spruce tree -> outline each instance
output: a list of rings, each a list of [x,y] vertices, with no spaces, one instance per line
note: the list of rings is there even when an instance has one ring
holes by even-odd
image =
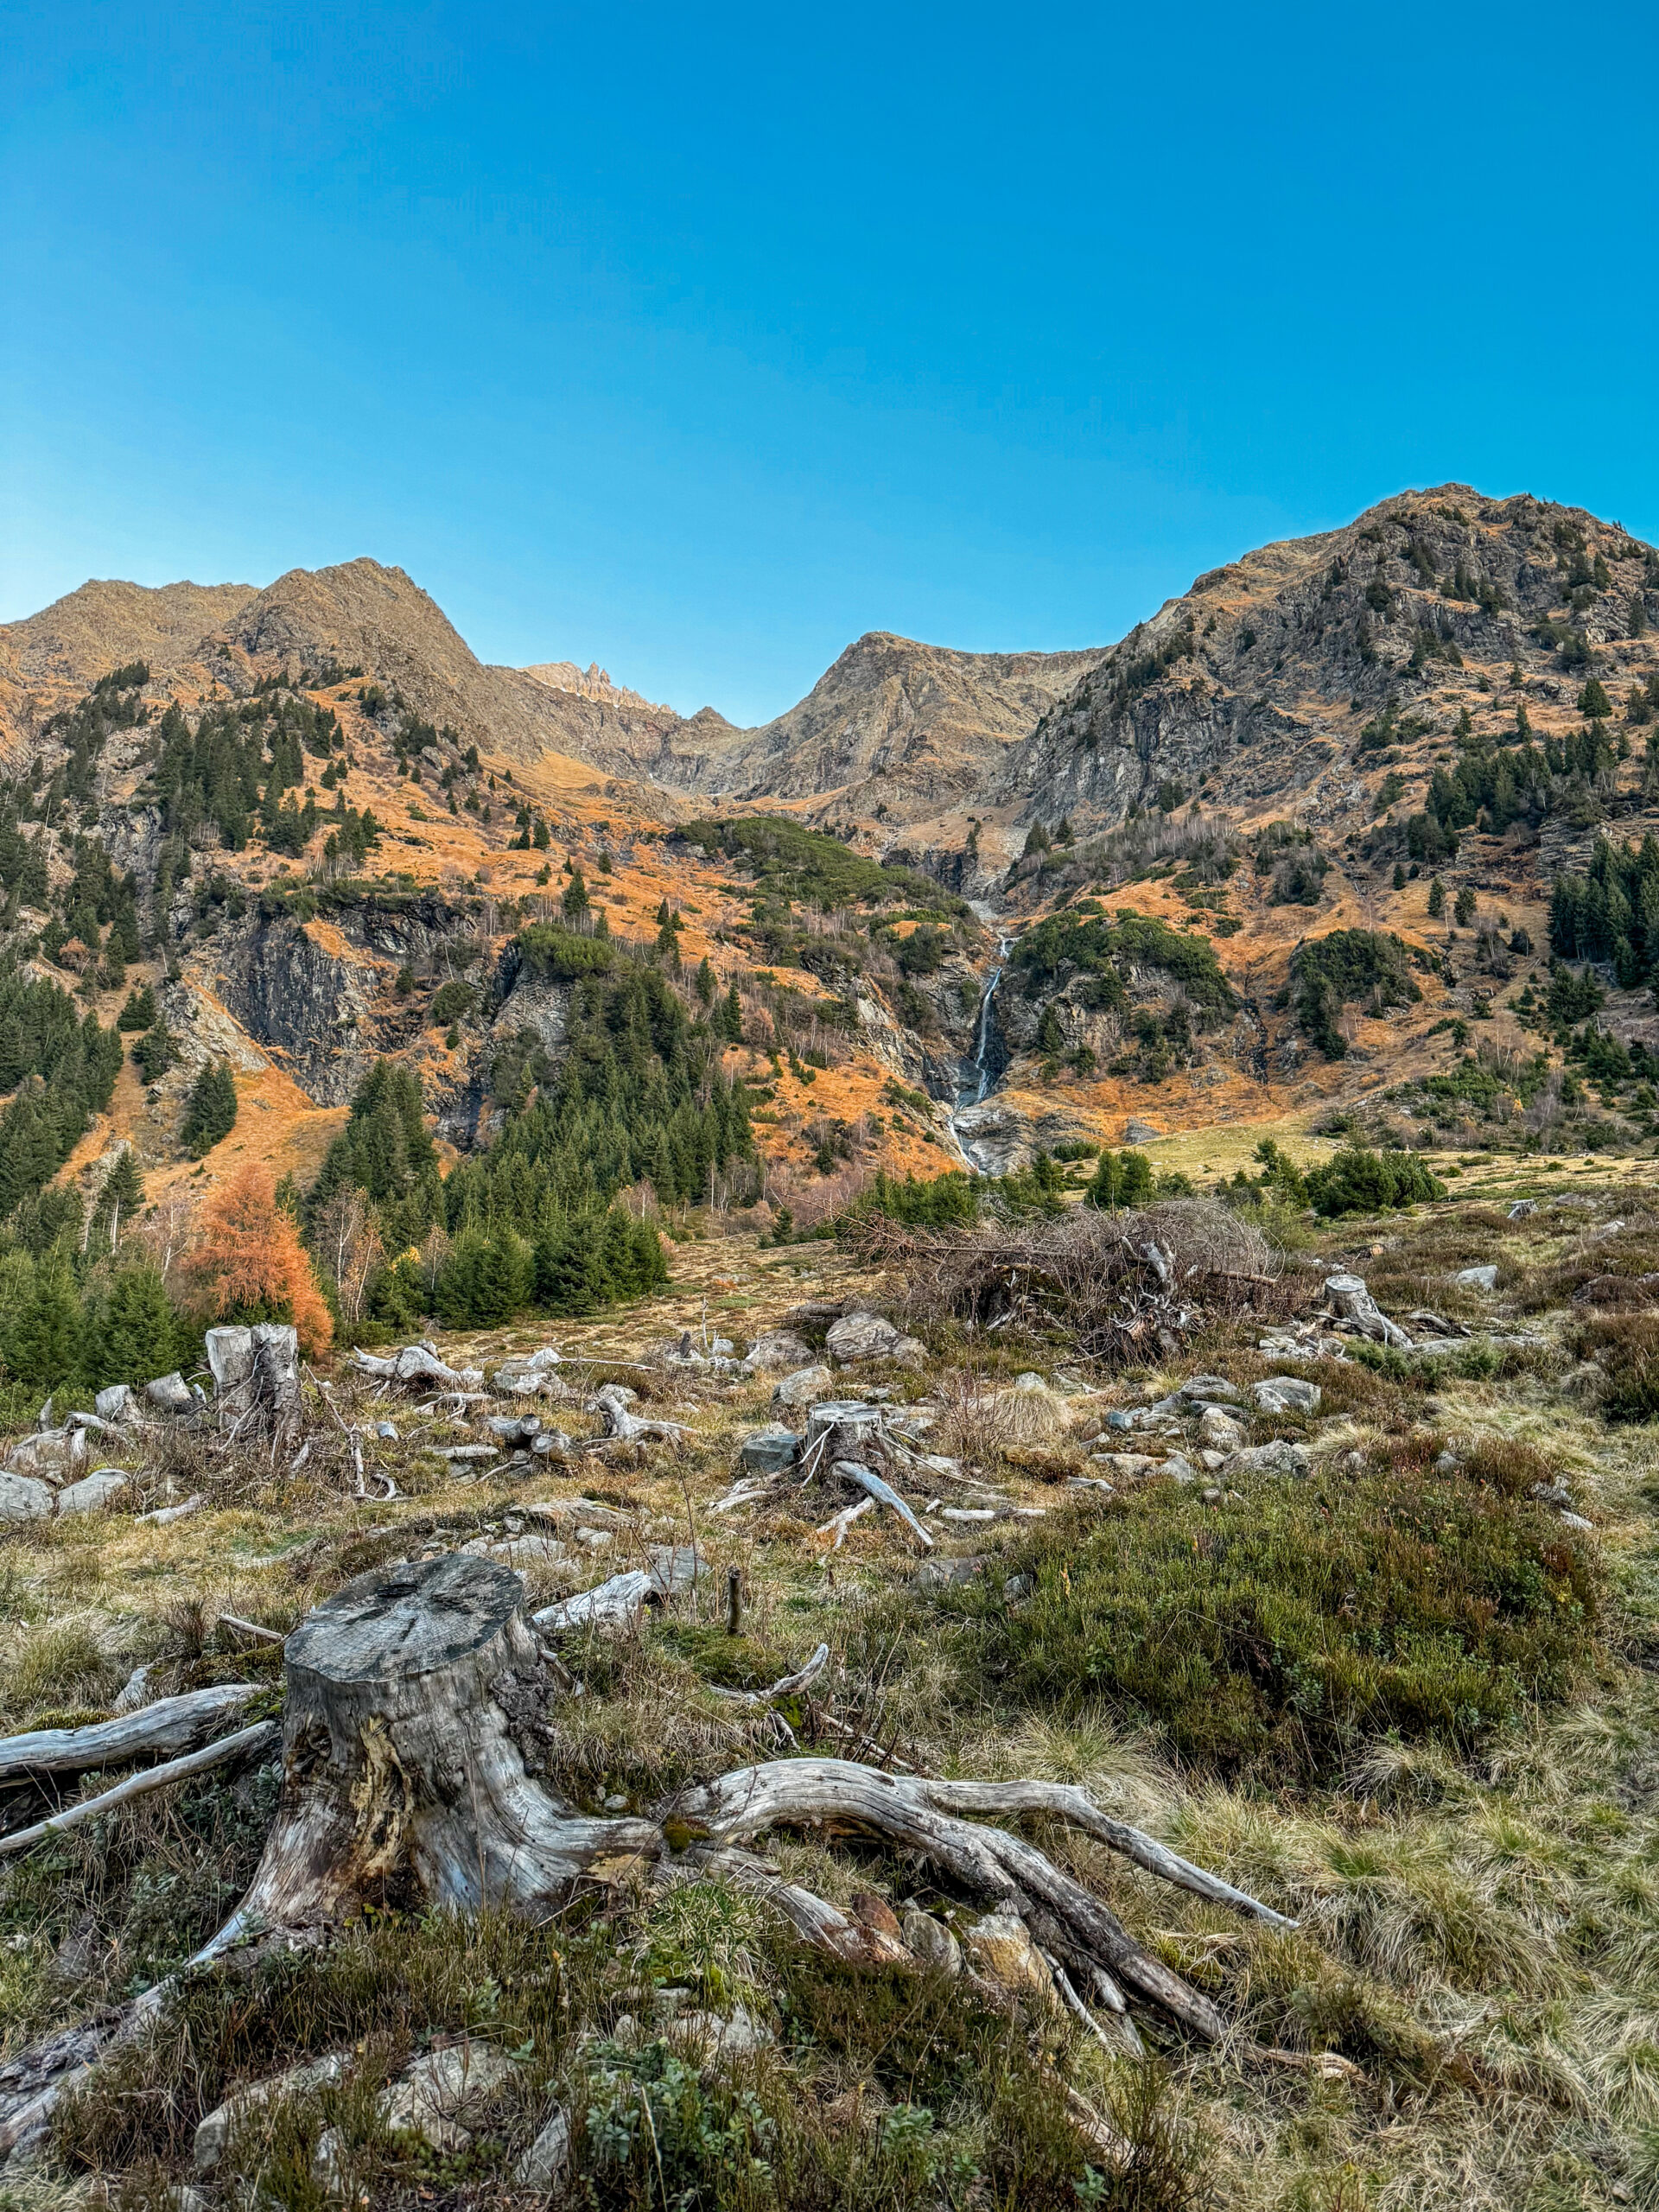
[[[737,984],[734,981],[730,987],[722,1005],[717,1025],[718,1033],[725,1042],[734,1045],[742,1042],[743,1027],[743,1012],[741,996]]]
[[[1598,720],[1611,717],[1612,711],[1611,701],[1599,677],[1592,676],[1587,679],[1581,690],[1577,702],[1580,711],[1590,719]]]
[[[1396,862],[1393,872],[1392,887],[1396,893],[1404,890],[1408,880],[1405,868],[1402,863]]]
[[[1467,927],[1473,921],[1477,908],[1476,895],[1471,887],[1465,883],[1458,891],[1454,906],[1454,918],[1459,927]]]
[[[1437,876],[1431,880],[1427,903],[1427,912],[1430,918],[1439,919],[1445,912],[1445,891],[1441,880]]]
[[[562,911],[567,922],[575,923],[589,911],[589,902],[584,880],[579,868],[573,868],[570,879],[562,895]]]
[[[90,1386],[97,1389],[121,1381],[136,1386],[172,1370],[178,1359],[180,1327],[158,1269],[149,1264],[118,1269],[102,1300],[87,1315],[82,1363]]]
[[[228,1135],[237,1118],[238,1104],[233,1077],[226,1063],[209,1062],[204,1065],[190,1091],[180,1138],[186,1149],[194,1157],[201,1158]]]
[[[709,960],[706,956],[699,964],[695,979],[695,990],[699,1002],[706,1008],[712,1006],[715,993],[715,979]]]

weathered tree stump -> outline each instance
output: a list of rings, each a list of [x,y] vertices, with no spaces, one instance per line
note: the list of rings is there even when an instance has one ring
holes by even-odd
[[[312,1929],[338,1919],[375,1895],[413,1893],[430,1904],[467,1910],[490,1905],[544,1910],[563,1903],[579,1878],[613,1879],[662,1848],[658,1830],[645,1821],[589,1819],[534,1776],[542,1765],[549,1697],[569,1692],[572,1679],[523,1616],[520,1580],[506,1567],[474,1556],[454,1555],[359,1578],[317,1609],[288,1638],[283,1784],[277,1817],[249,1893],[215,1947],[260,1929]]]

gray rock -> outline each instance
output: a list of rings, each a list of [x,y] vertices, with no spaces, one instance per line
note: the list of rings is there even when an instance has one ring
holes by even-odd
[[[130,1386],[124,1382],[107,1386],[96,1394],[94,1400],[95,1411],[101,1420],[119,1425],[137,1418],[139,1409]]]
[[[916,1569],[912,1578],[912,1587],[921,1590],[936,1590],[962,1586],[971,1582],[981,1571],[984,1561],[977,1556],[927,1560]]]
[[[834,1388],[834,1379],[829,1368],[818,1363],[801,1368],[785,1376],[774,1387],[772,1398],[774,1405],[793,1408],[809,1406],[817,1398]]]
[[[1573,1494],[1564,1482],[1557,1478],[1551,1481],[1537,1483],[1531,1486],[1528,1494],[1532,1499],[1545,1504],[1560,1508],[1568,1508],[1572,1505]]]
[[[706,2063],[751,2054],[773,2044],[776,2039],[770,2029],[741,2004],[737,2003],[728,2016],[707,2012],[682,2012],[673,2021],[668,2031],[674,2041],[695,2044]]]
[[[378,1438],[383,1440],[398,1440],[399,1433],[395,1424],[387,1419],[376,1421],[374,1433]]]
[[[753,1339],[741,1365],[744,1373],[783,1372],[810,1366],[813,1356],[810,1345],[798,1334],[785,1330],[766,1332]]]
[[[1135,1425],[1134,1414],[1122,1409],[1114,1409],[1108,1412],[1104,1417],[1104,1427],[1116,1431],[1125,1432],[1132,1430]]]
[[[1490,1293],[1496,1289],[1498,1271],[1496,1264],[1484,1264],[1465,1268],[1458,1272],[1453,1280],[1458,1285]]]
[[[1190,1378],[1180,1385],[1176,1396],[1191,1403],[1242,1404],[1242,1392],[1223,1377],[1207,1374]]]
[[[123,1471],[114,1469],[101,1469],[86,1476],[59,1492],[58,1509],[60,1515],[80,1514],[104,1510],[129,1488],[129,1478]]]
[[[891,1322],[877,1315],[862,1312],[849,1314],[834,1323],[827,1332],[826,1348],[833,1358],[841,1364],[893,1357],[902,1340],[902,1332]]]
[[[151,1380],[144,1385],[144,1398],[153,1406],[162,1411],[176,1414],[188,1413],[194,1409],[196,1401],[194,1394],[177,1370],[169,1375]]]
[[[1160,1471],[1184,1484],[1197,1481],[1197,1472],[1183,1453],[1172,1453],[1160,1463]]]
[[[550,2192],[563,2176],[569,2162],[570,2138],[569,2122],[563,2108],[555,2105],[532,2145],[519,2158],[514,2169],[514,2177],[519,2187],[539,2193]]]
[[[1522,1198],[1516,1202],[1509,1210],[1507,1217],[1510,1220],[1526,1219],[1539,1211],[1536,1202]]]
[[[1251,1396],[1257,1410],[1270,1414],[1294,1413],[1312,1415],[1319,1410],[1322,1395],[1319,1386],[1301,1377],[1274,1376],[1256,1382],[1252,1387]]]
[[[499,2046],[470,2039],[433,2050],[418,2058],[381,2093],[377,2107],[387,2126],[416,2135],[438,2151],[464,2150],[472,2138],[469,2122],[477,2117],[477,2108],[504,2087],[512,2075],[512,2063]]]
[[[1229,1452],[1240,1449],[1246,1441],[1246,1432],[1243,1424],[1230,1415],[1217,1403],[1206,1406],[1198,1425],[1198,1438],[1201,1446]]]
[[[54,1506],[54,1492],[49,1485],[30,1477],[10,1472],[0,1472],[0,1522],[19,1523],[51,1517]]]
[[[281,2098],[331,2084],[342,2079],[348,2063],[348,2053],[337,2053],[296,2066],[265,2081],[239,2089],[207,2115],[198,2125],[193,2145],[194,2163],[198,2174],[209,2174],[219,2165],[236,2124],[263,2106]]]
[[[961,1974],[963,1963],[961,1948],[949,1928],[929,1914],[913,1906],[903,1914],[901,1923],[902,1938],[912,1953],[925,1963],[952,1976]]]
[[[745,1438],[740,1450],[740,1461],[746,1470],[769,1474],[782,1473],[793,1465],[798,1453],[801,1439],[797,1433],[781,1426],[770,1426],[753,1432]]]
[[[1035,1575],[1028,1572],[1020,1572],[1004,1578],[1002,1585],[1002,1593],[1006,1602],[1012,1605],[1024,1602],[1034,1594],[1036,1585]]]
[[[1304,1477],[1311,1466],[1311,1454],[1306,1446],[1281,1440],[1235,1452],[1225,1463],[1225,1471],[1230,1478],[1243,1475],[1279,1475]]]
[[[1160,1141],[1166,1134],[1141,1119],[1131,1116],[1126,1122],[1123,1141],[1127,1145],[1136,1146]]]
[[[1588,1518],[1573,1511],[1563,1510],[1558,1515],[1562,1525],[1580,1531],[1591,1531],[1594,1525]]]

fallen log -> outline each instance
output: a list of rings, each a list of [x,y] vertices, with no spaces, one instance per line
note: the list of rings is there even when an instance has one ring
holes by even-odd
[[[863,1490],[874,1501],[896,1514],[911,1529],[925,1549],[933,1549],[933,1540],[905,1500],[880,1476],[861,1462],[838,1460],[833,1463],[832,1472]]]
[[[0,1857],[10,1855],[92,1821],[141,1796],[170,1786],[234,1759],[250,1756],[276,1741],[278,1731],[275,1721],[259,1722],[188,1755],[138,1772],[94,1798],[85,1800],[25,1828],[0,1836]]]
[[[205,1742],[227,1715],[261,1694],[257,1685],[241,1683],[220,1685],[155,1701],[116,1719],[71,1729],[38,1730],[0,1740],[0,1786],[43,1775],[73,1775],[131,1764],[158,1754],[175,1758]]]
[[[632,1626],[647,1604],[670,1602],[690,1588],[706,1567],[694,1547],[654,1548],[650,1568],[630,1570],[611,1579],[594,1589],[538,1611],[531,1618],[536,1626],[553,1634],[581,1627],[623,1630]]]

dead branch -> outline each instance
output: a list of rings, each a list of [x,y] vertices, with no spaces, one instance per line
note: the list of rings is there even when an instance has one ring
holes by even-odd
[[[43,1775],[72,1775],[130,1764],[160,1752],[174,1758],[196,1748],[227,1715],[262,1693],[256,1684],[225,1684],[156,1700],[120,1718],[75,1728],[35,1731],[0,1740],[0,1786]]]
[[[0,1836],[0,1856],[10,1855],[102,1815],[141,1796],[189,1778],[233,1759],[248,1756],[276,1740],[279,1730],[274,1721],[259,1722],[192,1753],[135,1774],[111,1789],[25,1828]]]

